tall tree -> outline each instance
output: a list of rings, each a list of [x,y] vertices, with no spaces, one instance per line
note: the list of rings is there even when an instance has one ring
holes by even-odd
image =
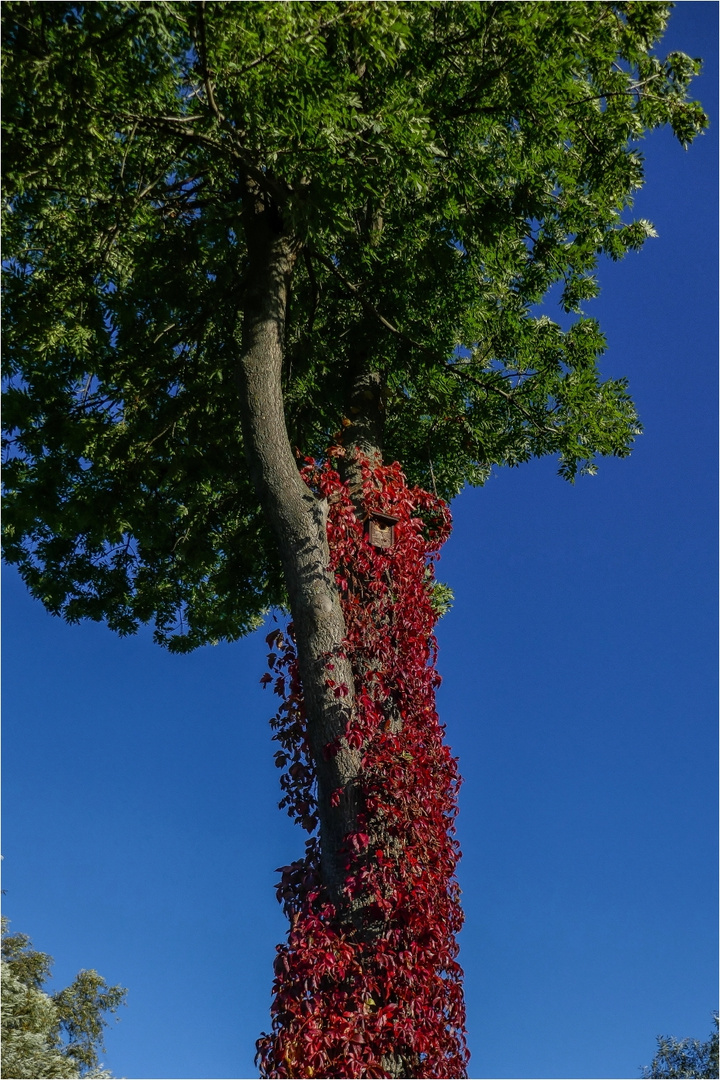
[[[95,970],[82,970],[68,987],[50,996],[44,988],[51,972],[52,957],[33,949],[27,935],[8,933],[8,921],[3,917],[1,966],[2,982],[2,1077],[38,1079],[57,1077],[109,1078],[112,1074],[100,1066],[99,1053],[103,1049],[103,1029],[108,1024],[105,1013],[115,1013],[125,999],[126,990],[119,986],[109,986]]]
[[[602,333],[580,307],[598,291],[594,272],[601,255],[617,259],[652,235],[652,225],[626,216],[644,175],[638,139],[666,122],[686,146],[707,122],[686,92],[698,63],[683,54],[654,55],[671,5],[658,3],[159,3],[23,4],[4,4],[7,391],[6,554],[48,608],[70,620],[101,619],[123,634],[153,620],[156,640],[177,652],[249,632],[272,606],[291,611],[292,632],[271,637],[275,687],[284,699],[276,724],[286,806],[312,833],[304,861],[285,869],[280,889],[293,925],[288,945],[278,956],[274,1032],[259,1044],[266,1075],[462,1075],[466,1063],[453,934],[459,922],[453,873],[454,762],[441,746],[432,697],[433,556],[449,527],[442,500],[483,481],[492,467],[552,454],[567,480],[594,470],[598,455],[626,456],[640,427],[624,381],[601,380]],[[445,938],[436,924],[426,946],[425,982],[402,982],[400,971],[419,969],[418,948],[406,960],[408,929],[446,903]],[[553,285],[569,318],[564,329],[536,309]],[[328,960],[320,975],[308,969],[307,949],[321,942]],[[364,532],[367,515],[386,530],[378,545]]]

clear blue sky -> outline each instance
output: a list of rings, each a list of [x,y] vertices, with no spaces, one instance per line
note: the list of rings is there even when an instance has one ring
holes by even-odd
[[[637,200],[637,213],[654,221],[660,235],[639,254],[601,269],[602,296],[590,306],[609,338],[605,373],[629,376],[646,431],[630,460],[602,462],[599,475],[569,487],[548,459],[498,474],[454,503],[455,529],[438,571],[456,592],[456,605],[440,625],[440,709],[464,776],[459,823],[466,927],[462,934],[472,1078],[632,1078],[652,1059],[657,1033],[707,1038],[716,1001],[716,363],[717,3],[687,2],[673,13],[665,45],[707,59],[697,92],[711,113],[712,128],[686,153],[664,132],[646,141],[648,184]],[[106,1061],[117,1077],[166,1079],[254,1078],[254,1040],[267,1025],[274,949],[286,928],[274,896],[275,868],[302,854],[302,836],[281,813],[268,719],[275,699],[258,684],[264,669],[264,635],[179,658],[155,648],[148,632],[122,641],[99,624],[67,627],[26,596],[13,571],[4,570],[4,885],[11,924],[55,957],[56,987],[86,966],[129,988],[128,1007],[108,1035]]]

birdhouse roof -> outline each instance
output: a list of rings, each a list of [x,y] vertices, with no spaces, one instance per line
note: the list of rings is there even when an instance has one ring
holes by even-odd
[[[365,515],[365,520],[372,520],[385,525],[394,525],[400,520],[398,517],[382,512],[374,511],[370,511]]]

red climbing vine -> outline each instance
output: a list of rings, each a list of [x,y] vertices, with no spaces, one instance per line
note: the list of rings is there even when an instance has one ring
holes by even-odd
[[[399,465],[374,467],[362,461],[364,510],[396,517],[394,547],[385,550],[370,545],[364,522],[331,460],[322,467],[309,460],[303,472],[306,482],[329,502],[328,536],[333,568],[341,594],[347,629],[345,648],[354,672],[356,708],[349,715],[344,739],[362,750],[361,805],[356,830],[346,837],[348,911],[337,912],[321,883],[314,768],[307,741],[302,693],[291,626],[268,635],[270,674],[264,676],[283,700],[273,723],[283,794],[281,805],[310,833],[304,858],[282,869],[277,893],[292,924],[286,942],[276,950],[272,1032],[259,1038],[257,1059],[263,1077],[465,1077],[468,1057],[464,1033],[464,1008],[455,936],[463,923],[454,871],[460,852],[453,832],[459,776],[435,709],[436,674],[433,603],[434,561],[450,530],[449,508],[437,497],[407,485]],[[327,658],[327,683],[333,687],[333,661]],[[342,698],[347,689],[339,684],[335,692]]]

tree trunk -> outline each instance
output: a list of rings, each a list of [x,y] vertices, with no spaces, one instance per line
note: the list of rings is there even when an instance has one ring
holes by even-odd
[[[376,327],[367,325],[367,316],[361,323],[350,379],[347,413],[351,423],[345,428],[343,442],[346,455],[341,461],[341,473],[357,508],[361,512],[362,481],[359,460],[364,457],[373,467],[382,464],[384,441],[384,388],[381,375],[372,363],[369,345],[376,335]],[[400,1080],[416,1075],[418,1064],[417,1055],[396,1053],[382,1056],[382,1066],[391,1080]],[[376,822],[370,827],[374,834],[372,840],[374,846],[379,844],[390,858],[402,859],[402,852],[397,850],[396,844]],[[402,721],[397,709],[389,701],[386,708],[386,718],[391,731],[398,733],[402,730]],[[365,936],[381,935],[383,926],[372,925],[364,928]],[[365,662],[368,671],[378,662],[372,657],[366,657]],[[363,669],[358,675],[363,678]]]
[[[343,736],[354,707],[354,688],[350,664],[340,653],[346,629],[335,582],[329,567],[329,552],[326,531],[327,505],[317,499],[302,480],[287,435],[281,385],[284,331],[290,281],[300,247],[257,202],[244,218],[249,255],[239,376],[243,414],[243,428],[248,464],[257,492],[277,540],[293,617],[310,744],[317,772],[323,881],[336,908],[342,906],[342,887],[346,873],[340,849],[345,837],[353,828],[357,812],[356,782],[362,761],[360,751],[349,747]],[[327,662],[333,663],[332,681],[347,686],[347,696],[337,698],[328,684]],[[328,757],[324,748],[339,739],[339,752]],[[339,792],[337,805],[331,806],[332,793]]]
[[[362,483],[358,459],[358,455],[366,457],[371,466],[381,465],[384,445],[384,388],[381,375],[373,361],[373,346],[377,336],[377,323],[365,315],[358,323],[354,335],[354,344],[346,393],[346,418],[349,422],[343,432],[343,443],[346,453],[340,467],[342,478],[348,484],[351,494],[359,509],[358,498],[362,490]]]

